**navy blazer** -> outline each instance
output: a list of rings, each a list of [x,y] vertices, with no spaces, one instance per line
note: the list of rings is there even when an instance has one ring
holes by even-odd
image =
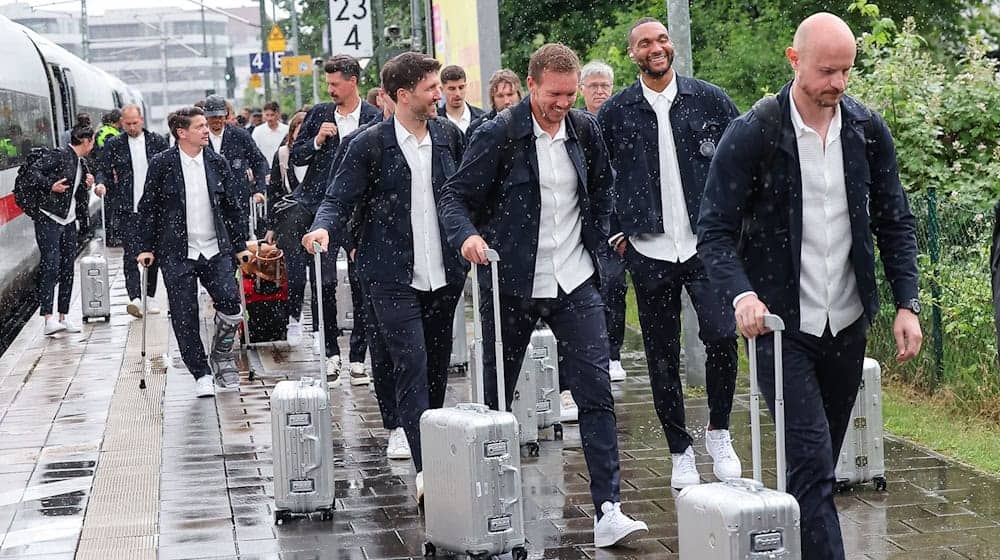
[[[495,118],[498,112],[494,109],[490,111],[482,113],[479,117],[473,119],[470,124],[465,133],[468,144],[474,133],[482,124]]]
[[[185,192],[185,187],[179,148],[175,146],[153,157],[150,163],[143,195],[138,208],[143,228],[142,251],[152,252],[159,260],[179,260],[187,258],[188,249]],[[209,149],[203,149],[202,154],[220,252],[235,255],[246,249],[248,226],[248,205],[249,193],[246,189],[246,183],[231,168],[226,159]]]
[[[341,142],[340,132],[327,139],[316,151],[314,141],[323,122],[336,122],[336,104],[331,102],[315,104],[308,112],[298,132],[290,154],[291,165],[308,165],[309,168],[302,182],[302,193],[300,201],[304,201],[308,207],[315,209],[323,199],[328,183],[328,179],[336,151]],[[362,100],[360,108],[359,127],[380,117],[382,113],[378,108]]]
[[[26,209],[22,209],[35,221],[45,216],[39,210],[44,210],[58,217],[67,217],[72,204],[76,204],[76,218],[84,227],[88,223],[89,215],[88,210],[89,188],[86,182],[86,175],[90,172],[88,158],[79,158],[69,145],[62,148],[50,150],[39,158],[28,172],[35,176],[31,184],[35,186],[29,197],[35,202]],[[66,179],[66,183],[70,188],[61,193],[53,192],[50,187],[61,179]],[[81,166],[80,180],[74,194],[73,183],[75,179],[78,159]]]
[[[700,216],[698,251],[711,279],[730,302],[738,294],[753,290],[772,312],[780,315],[791,330],[800,328],[799,280],[803,221],[801,176],[795,131],[790,116],[788,84],[777,95],[782,114],[782,127],[769,174],[761,168],[768,154],[763,125],[753,110],[735,119],[722,138],[710,170]],[[897,306],[918,296],[917,250],[914,218],[899,180],[893,139],[884,121],[854,98],[845,95],[839,104],[842,117],[841,141],[843,151],[846,193],[851,226],[851,258],[861,301],[869,322],[875,319],[880,304],[876,281],[872,232],[877,240],[884,267]],[[866,123],[875,137],[865,138]]]
[[[266,193],[266,182],[269,170],[268,162],[250,135],[245,129],[226,124],[224,131],[220,151],[222,156],[228,161],[236,178],[246,183],[246,171],[251,169],[254,175],[252,193]],[[207,147],[214,151],[211,141]]]
[[[529,95],[519,103],[481,126],[472,138],[458,172],[448,180],[438,205],[440,217],[452,246],[459,250],[468,237],[479,233],[500,256],[500,280],[502,293],[518,297],[531,298],[538,241],[541,206],[538,165]],[[573,109],[576,117],[566,119],[566,148],[578,175],[578,188],[583,244],[590,254],[596,271],[601,271],[596,252],[607,239],[611,210],[613,174],[606,148],[596,121],[581,111]],[[588,130],[578,131],[575,122],[585,125]]]
[[[474,106],[467,102],[466,103],[470,111],[470,124],[485,114],[484,110],[478,107]],[[447,118],[447,111],[446,104],[443,99],[437,108],[437,114],[441,117]],[[467,129],[466,133],[470,132]]]
[[[311,229],[326,229],[330,234],[330,246],[352,246],[357,239],[356,263],[359,276],[367,283],[393,283],[407,285],[412,283],[414,258],[411,213],[411,172],[396,137],[394,117],[361,131],[348,145],[347,152],[321,205]],[[432,145],[432,185],[436,202],[440,205],[442,189],[448,177],[454,173],[462,157],[463,143],[460,128],[440,117],[427,122]],[[447,283],[464,284],[468,269],[467,262],[447,244],[444,228],[439,225]],[[351,219],[357,220],[357,232],[353,233],[348,224]]]
[[[107,189],[106,202],[109,210],[132,213],[134,207],[133,192],[134,180],[132,163],[128,140],[128,134],[119,134],[108,139],[97,157],[96,184],[105,184]],[[168,141],[158,134],[143,129],[147,161],[147,165],[153,156],[169,148]]]
[[[610,232],[613,236],[620,232],[629,235],[664,233],[658,149],[658,131],[655,111],[645,98],[641,83],[637,82],[615,95],[602,105],[598,115],[613,167],[617,173],[615,183],[615,215],[619,228]],[[670,120],[687,211],[692,229],[696,232],[700,204],[711,161],[724,130],[739,113],[734,103],[720,88],[707,82],[675,74],[677,95],[669,110]]]

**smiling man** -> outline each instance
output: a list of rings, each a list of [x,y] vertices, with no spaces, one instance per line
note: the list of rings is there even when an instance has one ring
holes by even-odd
[[[608,371],[609,355],[603,303],[599,291],[597,248],[607,239],[613,173],[594,118],[572,108],[576,98],[580,69],[578,55],[562,44],[545,44],[531,56],[528,80],[529,96],[491,121],[484,123],[472,138],[460,168],[448,181],[437,207],[450,242],[468,261],[485,266],[488,246],[499,252],[500,299],[507,395],[503,395],[509,407],[531,332],[540,318],[550,327],[559,343],[560,368],[579,408],[579,421],[595,510],[595,546],[606,547],[625,543],[648,532],[647,525],[622,513],[620,501],[620,473],[614,405]],[[484,310],[484,373],[487,404],[497,409],[496,363],[491,312]],[[492,294],[486,294],[482,301],[492,302]]]

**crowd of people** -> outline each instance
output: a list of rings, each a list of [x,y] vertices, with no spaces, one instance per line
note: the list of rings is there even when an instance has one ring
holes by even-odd
[[[373,378],[392,459],[413,460],[418,498],[423,493],[419,419],[424,410],[444,406],[454,316],[470,267],[487,265],[486,249],[498,251],[502,356],[494,356],[492,314],[484,311],[486,404],[510,404],[526,346],[539,320],[550,328],[558,341],[560,382],[567,419],[579,421],[594,507],[596,547],[617,546],[647,532],[647,525],[622,512],[618,441],[611,383],[627,376],[621,362],[627,269],[634,289],[655,408],[672,460],[671,486],[678,489],[701,483],[694,448],[697,438],[686,422],[679,363],[681,289],[689,293],[698,318],[699,336],[705,345],[709,419],[703,440],[717,479],[738,478],[744,470],[729,433],[737,372],[737,335],[760,337],[760,382],[767,404],[774,406],[773,348],[762,325],[765,313],[780,314],[787,327],[784,352],[789,492],[799,501],[804,559],[843,559],[844,551],[834,499],[834,468],[861,377],[867,330],[878,309],[873,234],[897,310],[895,330],[901,362],[916,356],[921,344],[914,221],[899,181],[892,138],[882,118],[845,93],[856,53],[854,34],[838,17],[823,13],[804,19],[786,53],[794,78],[742,116],[722,88],[673,71],[674,50],[665,25],[652,17],[636,21],[627,34],[627,52],[639,72],[636,81],[615,94],[613,70],[598,60],[582,65],[571,48],[547,43],[532,54],[524,84],[513,70],[499,70],[489,78],[489,111],[468,103],[466,71],[413,51],[397,55],[382,67],[379,86],[360,96],[361,65],[348,55],[333,56],[324,67],[331,101],[300,109],[285,120],[274,101],[240,115],[218,95],[171,113],[168,122],[173,145],[145,129],[139,107],[126,106],[108,122],[124,135],[77,124],[60,156],[38,163],[50,189],[34,219],[43,257],[40,290],[46,333],[79,329],[67,319],[76,217],[90,185],[107,198],[129,262],[148,267],[150,294],[156,294],[157,267],[164,278],[174,332],[199,397],[239,385],[232,340],[242,317],[234,267],[253,257],[248,249],[250,204],[267,204],[269,218],[259,234],[283,249],[288,272],[287,343],[303,343],[302,308],[315,243],[332,259],[341,247],[347,256],[355,314],[347,366],[343,368],[335,323],[328,321],[325,349],[328,382],[366,385]],[[199,336],[198,281],[216,306],[215,334],[207,354]],[[138,267],[125,265],[130,314],[140,315]],[[326,317],[336,317],[335,274],[325,274],[320,287]],[[507,395],[496,395],[495,361],[504,360]],[[58,319],[52,313],[52,291],[59,284]],[[96,142],[102,144],[90,165],[85,160]],[[579,93],[585,107],[573,109]]]

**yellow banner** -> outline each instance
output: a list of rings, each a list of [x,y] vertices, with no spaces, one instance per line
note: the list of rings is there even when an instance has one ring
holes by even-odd
[[[467,102],[482,108],[482,80],[479,50],[477,4],[474,0],[432,0],[432,17],[436,58],[445,66],[454,64],[463,67],[467,76]]]

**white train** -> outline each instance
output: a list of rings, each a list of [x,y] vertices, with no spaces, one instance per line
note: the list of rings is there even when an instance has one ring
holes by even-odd
[[[33,223],[14,203],[13,189],[18,167],[32,147],[60,147],[64,132],[71,128],[78,112],[88,112],[96,129],[104,113],[131,103],[141,106],[145,115],[146,107],[141,94],[121,81],[25,27],[0,15],[0,59],[4,62],[0,75],[0,256],[0,339],[19,329],[25,312],[34,306],[33,290],[38,262],[38,249],[35,242]],[[91,195],[91,216],[95,218],[99,211],[99,201]]]

